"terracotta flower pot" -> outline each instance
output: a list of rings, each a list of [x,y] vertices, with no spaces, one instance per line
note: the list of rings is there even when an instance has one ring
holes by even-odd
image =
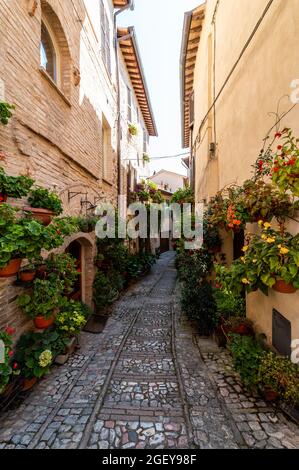
[[[6,203],[8,197],[7,194],[1,193],[0,194],[0,204],[2,203]]]
[[[53,317],[47,318],[46,318],[42,316],[38,316],[34,318],[34,323],[36,328],[39,329],[47,329],[51,326],[52,326],[55,320],[55,315],[51,316]]]
[[[38,378],[34,377],[30,379],[25,378],[23,384],[22,389],[23,391],[27,391],[31,389],[36,383]]]
[[[287,294],[291,294],[296,292],[297,290],[298,289],[294,288],[292,284],[287,284],[285,281],[281,280],[277,280],[273,287],[273,289],[277,292]]]
[[[278,392],[275,391],[270,388],[265,388],[263,391],[263,393],[264,397],[267,402],[272,402],[277,400],[279,396]]]
[[[22,259],[18,258],[20,259],[12,259],[4,268],[0,269],[0,278],[7,278],[16,276],[19,270],[21,265]]]
[[[54,212],[47,209],[28,207],[24,207],[25,212],[31,212],[32,214],[33,219],[41,223],[42,225],[47,226],[50,224],[53,218],[56,214]]]
[[[22,282],[31,282],[35,279],[36,275],[36,270],[24,270],[19,272],[19,277]]]

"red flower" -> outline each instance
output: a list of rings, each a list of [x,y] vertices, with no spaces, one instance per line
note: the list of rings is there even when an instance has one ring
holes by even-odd
[[[289,165],[293,166],[296,162],[296,160],[297,159],[293,158],[289,161]]]
[[[215,284],[216,289],[220,289],[221,287],[221,285],[217,283],[216,286]]]
[[[14,354],[14,352],[13,351],[9,351],[8,355],[10,356],[8,357],[12,357]]]
[[[277,132],[275,135],[275,138],[281,138],[282,134],[281,132]]]
[[[261,159],[258,163],[261,168],[264,164],[264,163]]]
[[[273,171],[276,173],[280,170],[279,169],[278,167],[275,167]]]
[[[282,149],[282,145],[280,145],[276,148],[279,150],[281,150]]]
[[[6,333],[11,336],[15,333],[15,329],[9,326],[8,325],[5,329]]]
[[[18,363],[15,362],[13,365],[13,369],[16,370],[18,367]]]

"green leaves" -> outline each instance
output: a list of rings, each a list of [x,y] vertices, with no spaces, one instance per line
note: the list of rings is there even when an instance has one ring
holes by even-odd
[[[12,116],[12,110],[16,109],[15,108],[15,106],[9,103],[2,101],[0,101],[0,121],[3,125],[7,125],[9,121],[9,120]]]
[[[37,188],[32,191],[28,199],[29,204],[34,208],[40,208],[47,209],[54,212],[58,215],[63,212],[62,202],[58,195],[54,192],[52,192],[44,188]]]

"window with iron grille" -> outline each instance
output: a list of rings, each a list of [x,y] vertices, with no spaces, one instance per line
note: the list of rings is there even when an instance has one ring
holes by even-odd
[[[101,0],[100,4],[101,6],[101,45],[102,59],[106,66],[109,75],[111,75],[111,62],[110,39],[110,28],[107,14],[105,8],[103,0]]]
[[[127,118],[130,123],[132,122],[132,93],[130,88],[128,86],[127,88],[127,101],[128,105],[127,114]]]

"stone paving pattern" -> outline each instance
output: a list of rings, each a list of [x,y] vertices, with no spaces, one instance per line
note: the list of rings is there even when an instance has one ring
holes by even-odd
[[[299,448],[299,431],[296,426],[257,397],[249,396],[243,389],[238,376],[232,369],[230,356],[211,341],[197,337],[196,333],[179,308],[179,295],[172,253],[164,254],[149,275],[140,281],[118,301],[102,335],[82,333],[81,350],[64,366],[54,367],[50,375],[42,380],[32,391],[20,406],[3,414],[0,418],[0,448],[36,448],[40,449],[61,448],[123,449],[138,448],[154,449],[197,448]]]

